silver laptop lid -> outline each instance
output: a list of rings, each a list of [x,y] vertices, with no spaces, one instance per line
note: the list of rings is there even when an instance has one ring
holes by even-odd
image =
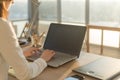
[[[43,48],[45,49],[49,49],[61,52],[70,54],[75,55],[79,57],[79,56],[82,46],[85,35],[86,30],[86,26],[82,26],[72,25],[65,24],[51,23],[49,28],[48,32]]]
[[[120,75],[120,60],[118,59],[107,57],[102,57],[104,58],[100,58],[92,62],[82,66],[75,69],[73,70],[75,71],[79,73],[80,73],[93,77],[97,78],[101,80],[118,80],[116,79],[112,79],[118,75]]]

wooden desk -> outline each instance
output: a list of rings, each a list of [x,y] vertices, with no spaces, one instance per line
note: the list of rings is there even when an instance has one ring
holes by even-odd
[[[90,29],[97,29],[101,30],[101,46],[100,44],[101,47],[100,52],[102,55],[103,51],[103,42],[104,30],[115,31],[116,31],[120,32],[120,27],[117,23],[117,25],[111,25],[107,24],[109,25],[103,25],[105,26],[101,25],[95,24],[97,25],[87,25],[87,52],[90,52],[90,45],[89,41]]]
[[[90,53],[92,54],[88,53],[84,53],[82,52],[79,59],[78,60],[67,63],[66,64],[61,66],[57,68],[47,67],[39,76],[32,80],[64,80],[64,78],[68,77],[68,76],[76,74],[81,75],[79,74],[71,71],[73,70],[73,69],[78,67],[89,63],[99,58],[103,57],[104,56],[97,55]],[[87,76],[86,76],[85,80],[97,80],[97,79]],[[9,76],[9,80],[17,80],[17,79],[11,76]]]

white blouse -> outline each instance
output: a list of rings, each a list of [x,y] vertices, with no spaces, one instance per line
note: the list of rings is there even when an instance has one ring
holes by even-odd
[[[9,66],[12,66],[16,74],[16,77],[20,80],[29,80],[35,77],[41,73],[46,67],[47,66],[46,62],[42,59],[40,58],[31,63],[28,62],[25,58],[23,54],[23,52],[20,46],[19,45],[18,40],[14,31],[13,27],[10,22],[2,18],[0,18],[0,80],[8,80],[8,72]]]

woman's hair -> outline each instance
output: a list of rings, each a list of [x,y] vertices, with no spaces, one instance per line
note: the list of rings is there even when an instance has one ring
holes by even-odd
[[[4,9],[3,2],[0,2],[0,17],[3,17],[4,13]]]
[[[0,17],[7,17],[8,16],[8,12],[5,7],[4,2],[7,1],[13,1],[11,0],[0,0]]]

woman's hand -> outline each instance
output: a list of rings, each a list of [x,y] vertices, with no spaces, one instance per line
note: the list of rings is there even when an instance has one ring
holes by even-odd
[[[43,59],[47,62],[55,55],[55,52],[52,50],[50,50],[46,49],[48,50],[43,51],[42,55],[39,57]]]
[[[35,54],[39,49],[40,48],[31,47],[23,51],[25,57],[31,56]]]

